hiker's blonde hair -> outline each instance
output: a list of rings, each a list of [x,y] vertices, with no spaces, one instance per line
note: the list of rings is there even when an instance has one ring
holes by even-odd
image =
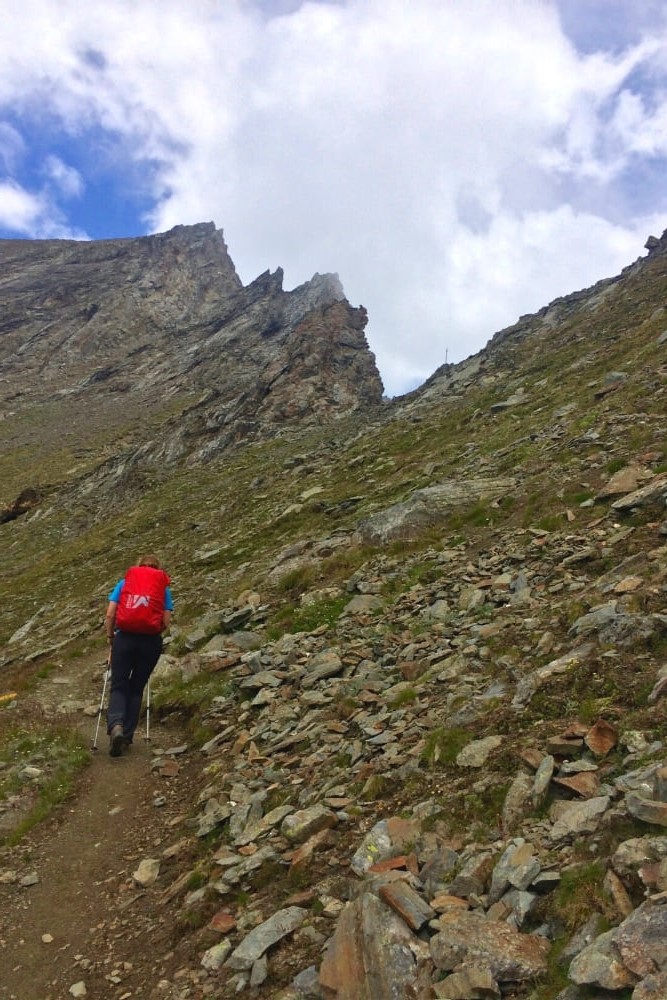
[[[148,554],[141,557],[139,561],[138,565],[142,566],[146,566],[154,568],[161,568],[159,559],[156,555],[152,554]]]

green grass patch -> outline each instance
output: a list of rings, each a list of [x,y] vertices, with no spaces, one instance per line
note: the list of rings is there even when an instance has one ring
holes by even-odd
[[[383,584],[382,593],[387,596],[395,596],[405,592],[416,586],[427,585],[434,583],[441,577],[443,570],[442,565],[435,559],[426,555],[422,561],[417,556],[416,560],[400,567],[399,571],[388,574]]]
[[[389,708],[395,710],[407,705],[411,704],[417,700],[418,694],[416,690],[412,687],[407,687],[398,692],[389,702]]]
[[[274,641],[286,633],[311,632],[323,626],[333,626],[337,621],[345,606],[350,601],[350,595],[344,594],[338,597],[314,602],[310,604],[297,606],[289,605],[280,609],[266,628],[267,640]]]
[[[189,892],[195,891],[205,886],[208,882],[208,876],[202,869],[195,869],[190,875],[187,881],[186,887]]]
[[[284,596],[294,601],[314,586],[318,577],[317,566],[313,563],[296,567],[281,577],[276,586],[276,590],[277,594]]]
[[[188,736],[197,745],[203,745],[218,730],[212,725],[202,721],[201,717],[211,704],[214,698],[229,698],[232,694],[233,688],[229,681],[220,675],[201,672],[188,681],[178,678],[164,685],[156,686],[151,692],[153,710],[162,717],[175,713],[182,717],[188,730]]]
[[[495,833],[500,830],[502,810],[509,787],[510,782],[498,780],[481,791],[468,793],[464,798],[462,813],[463,829],[478,830],[477,836],[486,836],[491,829]]]
[[[599,860],[568,869],[563,872],[559,885],[550,898],[550,903],[555,913],[571,934],[586,921],[595,911],[608,918],[613,917],[610,903],[603,892],[603,882],[606,871],[605,865]]]
[[[90,761],[88,745],[77,731],[62,724],[56,725],[37,718],[22,717],[20,728],[12,729],[5,723],[0,733],[0,758],[5,766],[0,773],[0,799],[5,800],[11,796],[28,793],[31,801],[27,811],[21,820],[4,839],[7,844],[15,845],[35,826],[49,816],[55,808],[68,799],[74,791],[77,777]],[[42,772],[33,778],[25,771],[28,766]]]
[[[438,728],[429,734],[420,758],[423,766],[434,768],[441,767],[454,763],[458,755],[471,739],[470,734],[463,728]]]

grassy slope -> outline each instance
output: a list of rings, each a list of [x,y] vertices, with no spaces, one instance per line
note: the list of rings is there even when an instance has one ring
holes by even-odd
[[[388,407],[386,417],[365,428],[352,421],[291,438],[243,447],[204,467],[148,470],[139,483],[111,505],[90,495],[77,507],[48,497],[37,514],[1,526],[5,554],[0,571],[0,642],[6,641],[34,610],[51,605],[42,616],[63,638],[70,623],[91,628],[107,587],[142,548],[162,552],[181,598],[181,625],[203,612],[202,602],[223,607],[246,583],[264,589],[263,572],[279,550],[296,540],[353,528],[360,517],[407,496],[416,488],[449,477],[509,474],[519,479],[517,491],[500,510],[477,508],[451,518],[451,533],[493,527],[514,530],[529,524],[551,526],[562,523],[565,509],[594,494],[612,469],[648,450],[661,450],[665,427],[665,350],[656,343],[664,327],[664,282],[659,265],[654,277],[646,266],[643,272],[613,289],[594,310],[581,306],[553,328],[537,321],[538,332],[521,340],[508,336],[490,352],[482,377],[464,393],[406,412],[396,403]],[[95,423],[80,446],[87,466],[113,447]],[[489,408],[521,388],[529,401],[495,415]],[[627,375],[613,392],[596,399],[606,374],[619,370]],[[63,449],[49,457],[61,473],[46,472],[45,479],[67,476]],[[218,555],[198,563],[197,551],[219,548]],[[322,493],[300,504],[300,495],[317,485]],[[289,467],[294,454],[306,456],[305,463]],[[23,485],[36,473],[33,456]],[[361,496],[359,503],[346,507],[342,501]],[[150,423],[157,424],[163,415],[155,410]],[[30,419],[52,418],[41,410]]]

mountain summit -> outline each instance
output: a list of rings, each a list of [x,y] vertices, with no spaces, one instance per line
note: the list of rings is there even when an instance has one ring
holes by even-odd
[[[102,438],[129,436],[142,450],[142,461],[200,460],[222,452],[231,443],[281,433],[291,426],[317,425],[376,406],[382,398],[382,383],[364,334],[366,311],[348,304],[337,274],[318,275],[292,291],[283,291],[283,271],[267,272],[245,287],[239,279],[220,230],[208,224],[176,227],[163,235],[89,242],[67,241],[0,241],[0,304],[3,319],[0,340],[0,403],[17,430],[28,408],[44,408],[38,441],[30,428],[14,437],[15,446],[30,445],[43,454],[44,435],[75,442],[79,452],[93,441],[99,451]],[[146,412],[173,416],[149,441],[128,430],[133,425],[147,429]]]

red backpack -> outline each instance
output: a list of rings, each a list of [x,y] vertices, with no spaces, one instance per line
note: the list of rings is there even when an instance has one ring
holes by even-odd
[[[148,566],[132,566],[126,573],[117,609],[115,623],[119,630],[133,633],[158,634],[162,631],[166,588],[171,580],[163,570]]]

